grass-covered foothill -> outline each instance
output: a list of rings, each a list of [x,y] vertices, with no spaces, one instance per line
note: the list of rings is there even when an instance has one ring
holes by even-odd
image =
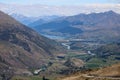
[[[44,76],[15,76],[10,80],[43,80],[43,77]],[[52,77],[49,77],[48,79],[48,77],[44,77],[46,80],[56,80]]]

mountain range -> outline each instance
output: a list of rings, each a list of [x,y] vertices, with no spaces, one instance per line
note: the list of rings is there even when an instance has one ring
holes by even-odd
[[[46,33],[56,35],[62,34],[67,36],[68,35],[76,37],[77,35],[77,38],[89,39],[108,42],[106,41],[119,41],[120,34],[119,29],[120,31],[120,14],[118,14],[112,11],[106,11],[108,12],[98,13],[84,14],[74,15],[76,16],[71,16],[60,18],[50,22],[44,24],[40,24],[40,25],[34,27],[34,29],[40,33]]]
[[[12,17],[23,24],[28,26],[29,24],[34,22],[35,21],[39,19],[39,17],[28,17],[23,15],[17,14],[11,14],[10,16]]]
[[[10,16],[12,17],[23,24],[27,26],[32,28],[32,27],[45,23],[47,23],[56,19],[60,17],[55,15],[49,16],[44,16],[34,17],[30,17],[19,14],[11,14]]]

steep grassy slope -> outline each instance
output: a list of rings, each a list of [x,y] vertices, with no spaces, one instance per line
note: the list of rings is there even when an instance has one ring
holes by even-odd
[[[94,74],[98,75],[99,76],[109,76],[116,77],[120,77],[120,62],[119,64],[115,64],[111,66],[101,69],[93,73]]]
[[[114,65],[104,68],[97,70],[95,70],[83,72],[78,73],[80,72],[67,76],[68,77],[58,78],[58,80],[119,80],[120,78],[120,64],[114,64]]]
[[[17,68],[29,69],[34,68],[38,68],[42,65],[48,64],[46,63],[48,62],[47,60],[51,58],[56,58],[54,57],[58,54],[63,54],[64,52],[64,51],[60,49],[64,49],[60,46],[60,44],[54,41],[44,37],[40,35],[31,29],[22,24],[18,22],[14,19],[10,17],[2,12],[0,12],[0,64],[3,64],[7,66],[7,67],[11,67],[16,69]],[[3,70],[2,67],[1,69]],[[4,69],[4,66],[3,67]]]

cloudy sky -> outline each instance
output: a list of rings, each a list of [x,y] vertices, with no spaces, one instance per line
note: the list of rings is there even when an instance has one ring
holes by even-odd
[[[120,0],[0,0],[1,3],[10,3],[14,4],[12,3],[17,4],[15,3],[20,4],[37,4],[50,5],[75,5],[88,4],[97,4],[95,3],[99,4],[97,3],[102,4],[112,4],[110,3],[115,4],[116,4],[120,2]]]
[[[66,16],[76,15],[82,13],[91,13],[95,12],[95,13],[99,12],[103,12],[107,11],[112,10],[118,13],[120,13],[120,0],[0,0],[0,10],[1,10],[6,13],[9,14],[18,14],[26,16],[49,16],[53,15]]]

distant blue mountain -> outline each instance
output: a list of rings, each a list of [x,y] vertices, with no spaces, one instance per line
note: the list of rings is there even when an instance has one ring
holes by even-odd
[[[27,25],[27,26],[31,23],[39,19],[39,17],[28,17],[23,15],[17,14],[12,14],[9,16],[11,16],[17,20],[18,21],[25,25]]]
[[[61,35],[65,36],[67,35],[76,36],[80,38],[94,38],[100,40],[119,40],[120,38],[120,31],[119,33],[120,27],[120,15],[112,11],[106,11],[108,12],[97,13],[85,14],[81,14],[73,16],[64,17],[57,19],[56,19],[53,21],[46,23],[35,26],[34,29],[40,33],[45,33],[50,34],[52,33],[56,35],[58,32]]]
[[[51,16],[47,16],[33,17],[29,17],[19,14],[12,14],[9,16],[11,16],[17,20],[18,21],[25,25],[27,25],[27,26],[32,28],[32,27],[43,24],[43,23],[47,23],[55,19],[59,18],[59,17],[55,15]]]
[[[55,15],[51,16],[43,16],[39,17],[39,19],[29,24],[29,26],[34,27],[42,24],[47,23],[56,19],[60,17],[58,16]]]

